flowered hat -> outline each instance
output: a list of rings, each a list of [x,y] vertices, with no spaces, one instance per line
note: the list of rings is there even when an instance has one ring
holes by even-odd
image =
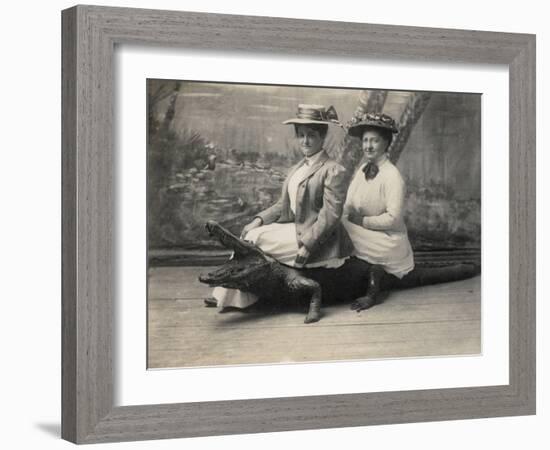
[[[334,107],[332,106],[325,108],[324,106],[318,105],[299,104],[296,118],[289,119],[283,122],[283,124],[292,124],[296,125],[301,124],[331,124],[341,125],[338,119],[338,116]]]
[[[365,128],[370,127],[379,128],[391,131],[393,133],[399,133],[394,119],[388,115],[380,113],[363,113],[363,114],[354,116],[347,126],[349,135],[361,138]]]

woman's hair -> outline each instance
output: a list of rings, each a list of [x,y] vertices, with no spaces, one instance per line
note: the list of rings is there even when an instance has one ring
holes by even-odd
[[[387,145],[386,151],[388,150],[392,142],[393,138],[393,133],[391,130],[379,127],[373,126],[365,126],[362,131],[361,137],[366,131],[374,131],[378,133],[384,140],[388,142],[388,147]]]
[[[302,126],[307,127],[316,131],[319,132],[321,138],[325,138],[328,132],[328,124],[294,124],[295,131],[295,135],[297,136],[298,126]]]

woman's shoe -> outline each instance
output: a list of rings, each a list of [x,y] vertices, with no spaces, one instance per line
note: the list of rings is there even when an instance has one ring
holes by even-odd
[[[212,297],[209,297],[204,299],[204,306],[212,308],[213,307],[217,307],[217,301],[216,299]]]

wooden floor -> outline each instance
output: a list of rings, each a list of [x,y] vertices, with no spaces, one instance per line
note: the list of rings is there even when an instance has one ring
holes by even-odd
[[[243,312],[238,310],[219,314],[217,309],[203,307],[203,299],[211,290],[197,281],[198,274],[209,269],[198,267],[153,267],[149,271],[148,332],[148,368],[157,368],[338,360],[397,357],[480,354],[480,277],[456,282],[391,292],[383,303],[359,314],[350,310],[347,304],[323,307],[324,316],[320,322],[306,325],[302,322],[305,316],[301,311],[280,311],[273,313],[262,311]]]

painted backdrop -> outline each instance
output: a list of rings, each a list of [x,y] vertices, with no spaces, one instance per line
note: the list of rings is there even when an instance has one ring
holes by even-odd
[[[400,132],[390,151],[407,183],[406,220],[413,248],[419,250],[479,249],[481,236],[481,98],[480,94],[392,91],[228,84],[164,80],[147,80],[148,110],[148,200],[147,204],[149,257],[156,261],[167,255],[195,255],[219,251],[221,247],[207,236],[203,226],[206,220],[216,220],[237,234],[251,217],[277,200],[287,169],[302,157],[293,139],[293,127],[282,125],[283,121],[294,116],[299,103],[334,105],[343,124],[351,119],[356,111],[383,112],[395,118],[400,125]],[[328,152],[352,172],[361,161],[360,141],[347,137],[341,128],[331,126],[326,145]]]

